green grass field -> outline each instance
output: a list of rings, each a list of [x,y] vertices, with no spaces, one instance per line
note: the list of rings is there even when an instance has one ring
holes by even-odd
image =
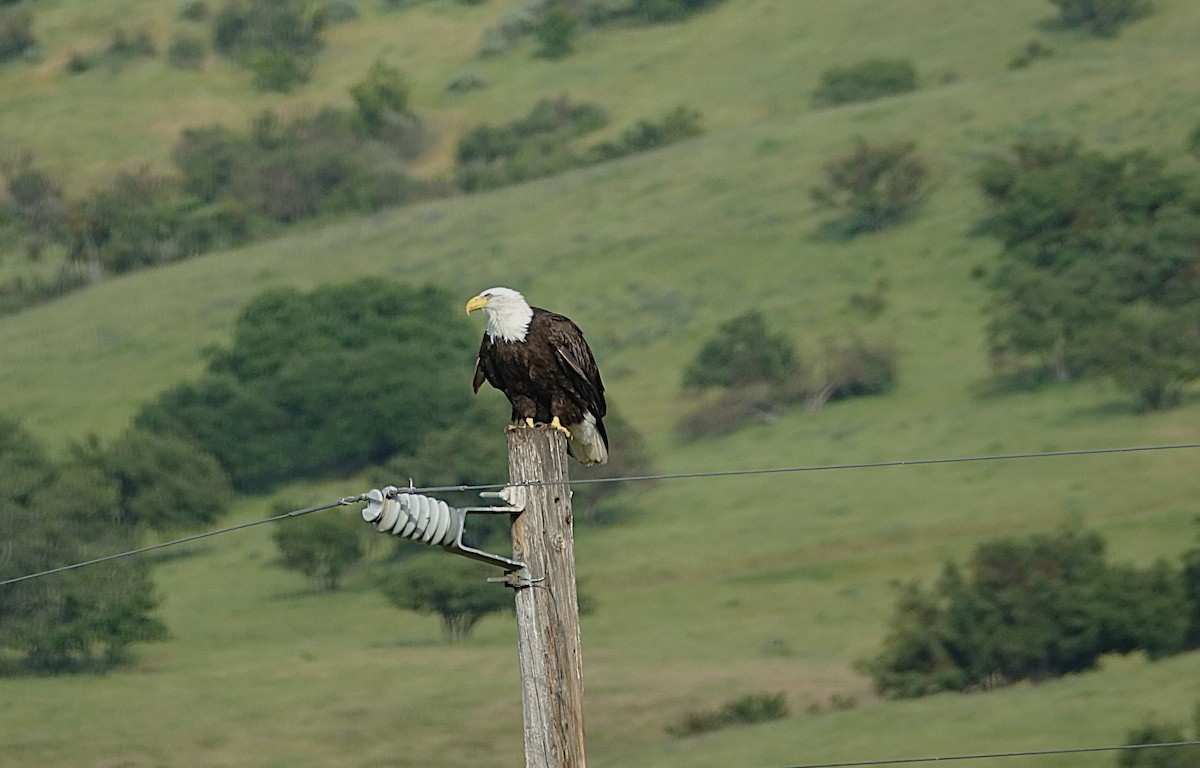
[[[642,430],[659,471],[685,472],[1192,442],[1200,431],[1198,392],[1176,410],[1142,416],[1103,382],[990,395],[983,336],[985,288],[971,273],[990,264],[998,245],[970,234],[983,209],[971,175],[983,157],[1030,131],[1071,130],[1099,149],[1153,148],[1194,173],[1182,141],[1200,118],[1200,60],[1194,52],[1200,5],[1168,0],[1113,40],[1091,40],[1043,28],[1054,7],[1045,2],[733,0],[682,25],[592,33],[560,64],[530,59],[526,48],[496,59],[472,60],[480,31],[515,1],[467,7],[440,0],[386,15],[368,3],[360,20],[333,28],[313,83],[288,96],[263,99],[250,90],[248,73],[217,63],[199,73],[179,73],[156,61],[67,79],[60,67],[73,46],[103,45],[116,16],[80,0],[56,0],[37,12],[44,61],[0,66],[0,135],[84,183],[140,159],[164,167],[178,129],[216,119],[239,125],[268,104],[291,110],[340,100],[380,53],[412,75],[417,106],[443,134],[424,170],[444,169],[457,131],[477,121],[512,119],[541,97],[562,92],[606,105],[618,126],[681,103],[703,112],[706,136],[641,156],[471,198],[450,199],[295,232],[279,239],[125,277],[0,320],[0,407],[58,449],[87,434],[117,435],[143,401],[202,370],[204,347],[227,342],[240,307],[262,289],[373,276],[444,284],[465,298],[504,283],[580,322],[599,356],[614,407]],[[1183,722],[1200,696],[1200,654],[1151,663],[1139,657],[1105,659],[1102,670],[1040,685],[898,703],[879,701],[852,663],[877,649],[891,611],[894,579],[933,578],[946,558],[964,558],[978,541],[1081,521],[1107,536],[1113,559],[1141,564],[1177,556],[1195,540],[1200,483],[1195,450],[1154,453],[665,481],[637,488],[626,523],[575,532],[579,579],[599,608],[582,620],[590,764],[597,766],[761,766],[1113,744],[1150,717]],[[206,766],[225,768],[520,765],[521,717],[513,617],[488,617],[465,645],[443,647],[435,619],[394,610],[360,572],[339,595],[311,595],[300,576],[276,569],[267,525],[200,542],[155,569],[171,640],[141,648],[134,666],[100,677],[0,680],[0,764],[16,768]],[[809,351],[827,334],[850,325],[901,350],[896,392],[751,426],[726,438],[686,443],[674,426],[691,405],[680,394],[682,369],[719,323],[754,306]],[[825,240],[808,193],[825,161],[856,137],[915,140],[933,168],[937,186],[914,222],[850,242]],[[873,56],[911,57],[925,87],[905,97],[815,112],[808,97],[824,68]],[[783,721],[676,740],[663,731],[686,714],[754,692],[785,692],[793,715]],[[228,522],[268,517],[275,501],[316,504],[368,488],[355,476],[240,500]],[[110,7],[158,32],[166,40],[175,4],[127,1]],[[849,308],[850,296],[886,279],[886,311],[869,322]],[[441,90],[448,77],[467,68],[485,75],[490,88],[455,97]],[[1056,51],[1022,71],[1005,65],[1033,37]],[[1114,765],[1109,755],[1025,759],[1037,767]],[[496,403],[496,440],[507,410]],[[458,360],[464,385],[474,361]],[[833,710],[835,695],[857,706]]]

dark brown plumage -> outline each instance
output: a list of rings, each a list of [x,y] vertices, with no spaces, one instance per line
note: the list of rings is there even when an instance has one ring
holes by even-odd
[[[485,381],[505,394],[512,406],[511,417],[514,424],[525,425],[530,422],[565,427],[569,432],[568,453],[584,464],[603,463],[607,460],[608,439],[603,421],[606,411],[603,383],[593,355],[579,327],[567,317],[528,305],[520,294],[509,289],[497,288],[484,292],[467,303],[468,312],[482,308],[488,314],[489,322],[481,343],[472,384],[476,393]]]

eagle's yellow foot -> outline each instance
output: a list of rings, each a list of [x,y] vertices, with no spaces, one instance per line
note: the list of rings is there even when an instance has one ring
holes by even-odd
[[[511,424],[506,427],[506,433],[520,429],[529,428],[535,428],[535,423],[533,419],[527,417],[524,421],[524,423]]]
[[[551,422],[548,426],[552,429],[556,430],[564,434],[565,438],[571,439],[571,433],[567,428],[562,425],[558,416],[554,416]]]

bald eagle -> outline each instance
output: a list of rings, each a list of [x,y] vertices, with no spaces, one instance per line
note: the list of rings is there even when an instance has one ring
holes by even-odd
[[[568,454],[583,464],[604,464],[608,457],[608,440],[603,421],[606,411],[604,388],[594,357],[579,327],[567,317],[529,305],[521,294],[509,288],[497,287],[484,291],[466,303],[467,314],[481,308],[487,314],[487,324],[480,348],[473,379],[473,389],[477,394],[484,380],[505,394],[512,406],[512,423],[518,426],[546,425],[567,434]]]

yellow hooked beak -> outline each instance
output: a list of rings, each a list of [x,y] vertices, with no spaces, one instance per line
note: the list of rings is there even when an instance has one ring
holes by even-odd
[[[468,315],[472,312],[483,308],[488,305],[488,299],[480,295],[481,296],[476,296],[469,300],[466,305],[466,311]]]

